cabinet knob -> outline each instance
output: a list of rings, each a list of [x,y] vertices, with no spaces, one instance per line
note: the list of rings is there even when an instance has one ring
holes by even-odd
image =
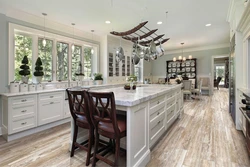
[[[23,102],[27,101],[28,100],[24,99],[22,100],[20,101]]]
[[[27,122],[23,122],[23,123],[20,124],[23,125],[27,124]]]
[[[55,102],[50,102],[50,104],[53,104]]]
[[[158,124],[162,121],[158,121],[158,123],[156,124]]]
[[[50,96],[50,98],[53,98],[55,96]]]
[[[27,111],[28,110],[23,110],[20,112],[24,112],[23,113]]]
[[[159,102],[158,100],[157,104],[161,103]]]
[[[161,114],[159,113],[158,111],[157,115]]]

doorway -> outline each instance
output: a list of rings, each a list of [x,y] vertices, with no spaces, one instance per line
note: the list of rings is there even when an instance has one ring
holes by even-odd
[[[219,58],[214,58],[214,84],[219,76],[220,78],[221,76],[221,79],[218,85],[220,86],[218,87],[223,87],[228,88],[229,86],[229,58],[227,57],[221,57]]]

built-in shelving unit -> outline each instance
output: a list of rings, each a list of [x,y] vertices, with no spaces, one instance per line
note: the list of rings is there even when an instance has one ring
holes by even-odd
[[[109,53],[109,58],[108,59],[109,63],[108,61],[109,67],[109,75],[108,73],[109,77],[112,77],[114,73],[113,72],[113,53]]]

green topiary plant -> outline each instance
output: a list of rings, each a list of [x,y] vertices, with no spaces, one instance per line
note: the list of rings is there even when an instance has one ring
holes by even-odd
[[[101,73],[94,73],[94,80],[103,80],[102,75]]]
[[[28,64],[28,60],[27,56],[24,56],[24,57],[22,61],[22,65],[20,67],[21,70],[19,72],[20,75],[25,76],[30,75],[29,66],[26,64]]]
[[[40,58],[41,57],[38,57],[35,64],[35,69],[34,76],[38,76],[37,77],[45,75],[44,74],[42,64],[42,62]]]

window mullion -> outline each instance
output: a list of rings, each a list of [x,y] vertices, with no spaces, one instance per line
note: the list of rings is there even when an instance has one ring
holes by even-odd
[[[35,75],[34,77],[33,73],[35,70],[35,66],[36,60],[38,56],[38,36],[32,35],[32,64],[33,62],[31,71],[32,79],[33,84],[35,81]]]
[[[52,81],[56,81],[57,76],[56,78],[57,61],[57,50],[56,52],[57,46],[57,41],[55,38],[53,41],[52,56],[53,54],[52,59]]]

